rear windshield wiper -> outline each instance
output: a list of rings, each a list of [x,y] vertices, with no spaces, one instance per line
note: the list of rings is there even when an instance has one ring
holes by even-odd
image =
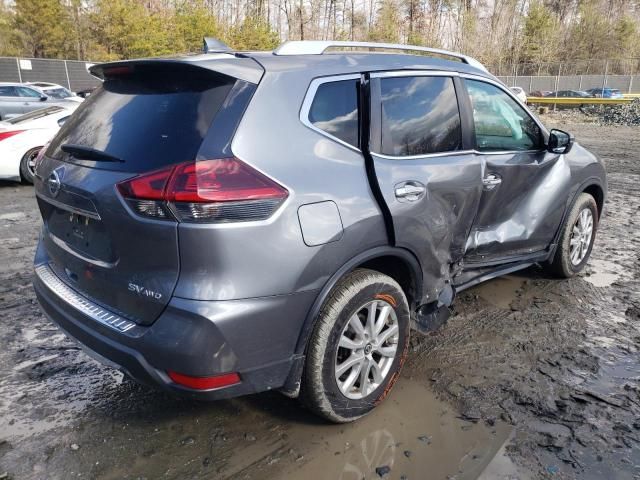
[[[105,152],[81,145],[69,144],[65,144],[60,147],[62,151],[71,155],[75,158],[81,160],[86,160],[110,162],[124,162],[124,160],[109,154]]]

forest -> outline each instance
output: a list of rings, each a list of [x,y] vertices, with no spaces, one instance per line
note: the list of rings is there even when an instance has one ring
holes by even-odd
[[[577,73],[600,73],[606,59],[610,73],[638,73],[640,59],[640,0],[4,0],[0,5],[0,56],[16,56],[100,61],[193,52],[201,48],[202,36],[216,36],[238,50],[272,49],[284,40],[347,40],[396,42],[450,49],[472,55],[502,74],[515,70],[532,73],[551,73],[562,62],[566,71]]]

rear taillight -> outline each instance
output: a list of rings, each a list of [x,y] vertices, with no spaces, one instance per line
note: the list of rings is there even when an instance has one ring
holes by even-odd
[[[117,186],[121,194],[138,214],[155,218],[168,219],[173,217],[182,222],[225,222],[259,220],[267,219],[288,196],[288,191],[283,187],[235,157],[183,163],[138,176],[120,183]]]
[[[18,134],[23,132],[25,130],[16,130],[14,131],[10,131],[0,132],[0,141],[1,141],[14,136]]]

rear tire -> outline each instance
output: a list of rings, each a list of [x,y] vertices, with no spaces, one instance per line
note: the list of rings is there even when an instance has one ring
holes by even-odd
[[[35,166],[35,160],[38,154],[42,147],[37,147],[28,151],[22,158],[20,164],[20,175],[23,183],[34,184]]]
[[[310,340],[301,385],[301,399],[311,411],[332,422],[343,423],[355,420],[367,414],[385,398],[397,380],[407,354],[410,331],[410,316],[408,302],[399,284],[390,277],[372,270],[357,269],[344,277],[334,288],[322,307]]]
[[[548,267],[551,273],[562,278],[570,278],[582,271],[588,261],[595,240],[598,223],[598,209],[595,199],[589,194],[581,192],[566,218],[553,259]]]

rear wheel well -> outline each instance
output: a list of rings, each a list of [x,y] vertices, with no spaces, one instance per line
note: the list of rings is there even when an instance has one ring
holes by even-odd
[[[411,267],[399,257],[391,255],[387,255],[368,260],[353,268],[364,268],[374,270],[393,278],[401,287],[406,296],[410,307],[414,306],[417,297],[416,286],[416,282]]]
[[[604,198],[604,193],[601,187],[597,184],[593,184],[586,187],[583,191],[591,195],[595,199],[598,211],[598,219],[600,219],[603,210]]]

